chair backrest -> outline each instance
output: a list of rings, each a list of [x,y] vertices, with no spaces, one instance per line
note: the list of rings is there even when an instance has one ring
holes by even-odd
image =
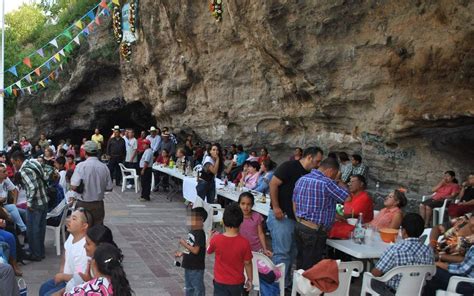
[[[420,237],[420,242],[424,244],[425,245],[429,245],[430,239],[429,240],[430,236],[430,235],[432,228],[428,228],[424,229],[423,233]]]
[[[252,252],[253,258],[252,257],[253,277],[253,285],[258,287],[259,285],[259,278],[258,273],[257,260],[259,260],[272,269],[276,268],[275,267],[275,266],[271,259],[264,255],[264,254],[257,252]]]
[[[351,261],[349,262],[340,262],[338,266],[339,284],[338,288],[334,292],[328,293],[323,294],[325,295],[336,296],[344,296],[349,295],[349,291],[351,282],[352,275],[354,270],[357,270],[361,275],[364,270],[363,262],[359,261]]]
[[[126,169],[127,168],[123,165],[125,164],[119,163],[119,166],[121,170],[122,174],[124,174],[124,173]]]
[[[67,213],[68,206],[67,208],[67,202],[65,197],[58,205],[49,212],[47,214],[47,219],[50,218],[57,217],[63,213],[65,208]]]
[[[411,295],[420,295],[425,282],[427,278],[431,278],[431,276],[435,274],[436,270],[436,265],[410,265],[408,266],[401,266],[394,268],[388,272],[384,277],[386,278],[390,278],[398,274],[402,275],[397,291],[396,295],[402,296]]]
[[[63,210],[63,211],[60,223],[58,226],[58,227],[62,227],[65,223],[67,216],[67,214],[69,209],[66,205]]]

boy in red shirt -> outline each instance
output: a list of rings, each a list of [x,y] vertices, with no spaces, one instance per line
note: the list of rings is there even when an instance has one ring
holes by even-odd
[[[243,214],[238,204],[234,204],[227,206],[224,212],[223,219],[225,230],[224,234],[215,234],[211,236],[207,250],[208,254],[216,253],[215,257],[214,274],[214,295],[223,295],[238,296],[242,295],[243,289],[249,292],[252,288],[252,281],[253,277],[252,270],[252,255],[250,245],[247,239],[246,239],[239,234],[239,229],[240,225],[243,221]],[[244,268],[247,275],[247,281],[245,281],[244,273]]]

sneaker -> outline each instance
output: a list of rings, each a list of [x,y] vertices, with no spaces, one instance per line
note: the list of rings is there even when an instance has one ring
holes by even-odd
[[[131,189],[133,186],[130,184],[126,185],[126,187],[127,189]]]
[[[142,197],[140,197],[139,201],[142,202],[149,202],[150,200],[151,199],[146,199]]]

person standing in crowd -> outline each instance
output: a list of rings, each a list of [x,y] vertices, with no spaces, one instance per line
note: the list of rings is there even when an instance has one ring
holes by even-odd
[[[243,145],[238,145],[237,148],[238,153],[237,154],[237,166],[242,166],[245,161],[246,161],[249,156],[249,154],[248,153],[244,151]]]
[[[141,157],[139,165],[140,169],[141,190],[141,194],[140,201],[150,201],[151,184],[152,176],[153,150],[150,148],[151,142],[146,138],[143,142],[143,148],[145,149],[142,157]]]
[[[140,135],[138,139],[137,140],[137,157],[138,161],[140,160],[145,150],[145,149],[143,146],[143,142],[146,138],[146,130],[145,132],[144,130],[140,132]]]
[[[38,143],[41,147],[43,150],[44,151],[45,149],[50,147],[50,144],[46,138],[46,137],[45,133],[41,133],[40,136],[39,142]]]
[[[157,149],[158,153],[161,153],[162,150],[165,149],[167,150],[170,156],[174,157],[174,156],[176,152],[176,148],[175,144],[170,138],[170,134],[167,132],[163,132],[162,135],[162,139],[159,144]]]
[[[293,194],[293,201],[296,218],[295,234],[298,253],[296,265],[297,269],[308,269],[323,259],[325,255],[326,243],[328,232],[335,220],[336,214],[336,204],[344,202],[349,196],[349,192],[341,180],[338,184],[334,181],[339,172],[339,164],[337,160],[333,158],[327,158],[320,164],[319,169],[313,169],[310,173],[303,176],[296,182]]]
[[[29,244],[30,253],[25,256],[25,259],[33,261],[39,261],[45,258],[44,242],[46,227],[46,217],[48,209],[48,199],[46,191],[46,183],[44,179],[45,174],[42,166],[37,160],[33,159],[25,160],[24,154],[20,151],[15,151],[11,156],[12,163],[21,176],[21,181],[25,188],[27,199],[27,233]]]
[[[104,200],[105,191],[112,191],[113,185],[110,175],[110,172],[106,165],[100,161],[97,157],[99,151],[98,146],[95,141],[87,141],[84,146],[86,153],[86,160],[77,165],[71,178],[71,189],[75,191],[84,191],[80,193],[76,205],[77,208],[82,207],[88,210],[94,218],[94,224],[103,224],[105,214],[103,198]]]
[[[161,131],[158,127],[158,129],[153,126],[152,126],[149,131],[150,135],[149,135],[145,138],[149,140],[151,144],[150,148],[151,148],[154,154],[158,152],[158,147],[161,141]]]
[[[104,144],[104,138],[102,134],[100,134],[100,130],[97,128],[96,128],[93,135],[91,136],[91,140],[95,142],[98,146],[98,153],[100,156],[100,153]]]
[[[108,167],[109,167],[111,177],[115,180],[117,186],[121,186],[122,176],[119,164],[123,162],[125,158],[126,154],[126,148],[124,139],[120,135],[120,129],[118,125],[115,125],[113,131],[113,137],[108,141],[107,148],[107,152],[106,152],[109,157]]]
[[[137,149],[138,147],[137,140],[134,136],[134,131],[133,129],[129,129],[127,135],[127,137],[125,141],[126,145],[126,154],[125,161],[124,165],[128,168],[136,169],[138,174],[138,164]],[[127,188],[131,188],[132,186],[127,184]]]
[[[290,158],[289,160],[300,160],[303,156],[303,149],[299,147],[296,147],[294,151],[294,153]]]
[[[214,203],[215,195],[215,177],[220,175],[223,170],[223,165],[224,159],[222,153],[221,147],[217,142],[211,146],[210,155],[206,157],[203,161],[203,166],[200,172],[198,182],[196,189],[198,196],[209,203]]]
[[[311,169],[318,168],[323,156],[323,151],[317,147],[311,147],[304,150],[303,157],[299,160],[292,160],[282,163],[275,171],[270,183],[271,208],[267,220],[267,225],[270,231],[272,239],[273,260],[274,264],[285,263],[286,282],[285,286],[289,287],[291,283],[291,267],[297,251],[294,235],[295,223],[295,217],[292,204],[293,191],[296,183],[300,177],[309,173]]]

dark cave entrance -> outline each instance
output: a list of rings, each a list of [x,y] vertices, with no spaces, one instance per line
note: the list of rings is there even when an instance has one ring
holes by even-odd
[[[156,120],[152,114],[152,107],[143,103],[138,101],[127,104],[123,99],[118,99],[100,106],[95,118],[89,125],[90,128],[86,130],[80,129],[66,129],[64,132],[56,134],[52,139],[53,143],[56,144],[62,139],[71,139],[72,144],[80,144],[83,138],[89,139],[93,133],[95,128],[99,128],[105,139],[108,139],[112,132],[112,128],[116,125],[118,125],[122,128],[131,128],[135,130],[135,136],[138,137],[141,130],[147,131],[152,126],[156,126]]]

